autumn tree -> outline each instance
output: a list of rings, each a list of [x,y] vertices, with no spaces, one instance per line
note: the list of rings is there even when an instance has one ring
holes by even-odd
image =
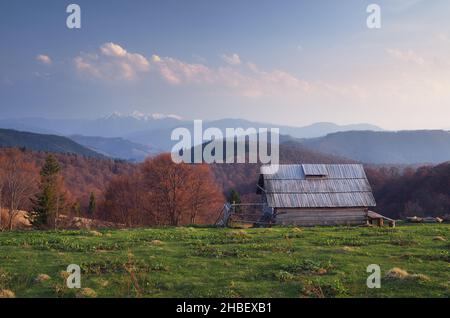
[[[5,160],[4,158],[0,158],[0,231],[4,230],[3,229],[3,191],[5,183]]]
[[[140,225],[157,225],[155,221],[149,215],[149,213],[145,213],[146,209],[151,204],[148,204],[148,196],[142,186],[142,182],[138,174],[134,174],[129,176],[120,176],[115,178],[111,181],[104,194],[104,200],[101,206],[99,216],[103,219],[123,224],[128,227],[132,227]]]
[[[80,203],[76,201],[76,202],[73,203],[70,208],[70,211],[73,216],[79,217],[81,214],[81,207]]]
[[[215,221],[216,215],[214,214],[219,206],[223,203],[223,197],[219,188],[214,182],[210,167],[206,164],[190,165],[190,174],[188,182],[188,187],[189,197],[188,201],[189,209],[189,224],[196,224],[199,220],[199,216],[205,222],[210,222]]]
[[[197,217],[201,215],[204,219],[212,215],[208,220],[212,220],[217,212],[218,202],[223,200],[222,196],[220,191],[213,181],[209,166],[205,164],[199,165],[181,163],[177,164],[172,161],[170,154],[163,154],[151,159],[147,160],[142,166],[143,179],[151,199],[153,209],[157,215],[166,219],[166,224],[176,226],[181,224],[194,223],[198,222]]]
[[[35,168],[33,164],[26,161],[23,152],[19,150],[12,150],[2,165],[3,169],[2,175],[3,179],[2,191],[4,200],[3,200],[8,210],[7,223],[8,228],[12,231],[14,224],[14,220],[18,214],[20,209],[25,207],[29,199],[33,194],[35,190]]]
[[[151,198],[153,208],[159,215],[164,216],[168,225],[177,226],[181,223],[183,213],[188,207],[189,192],[187,191],[189,174],[189,169],[186,163],[175,164],[171,159],[170,154],[162,154],[143,163],[142,170],[145,185]]]

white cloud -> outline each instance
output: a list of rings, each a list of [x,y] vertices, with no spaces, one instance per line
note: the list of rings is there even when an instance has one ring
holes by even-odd
[[[228,65],[215,68],[211,68],[202,64],[193,64],[169,57],[161,57],[153,54],[152,59],[152,68],[157,70],[163,80],[172,85],[197,85],[206,86],[215,90],[231,92],[246,97],[254,98],[295,93],[307,93],[311,85],[305,81],[296,77],[293,75],[281,70],[263,71],[254,64],[247,63],[238,68]]]
[[[233,65],[237,65],[241,64],[241,60],[239,56],[239,55],[235,54],[230,55],[222,54],[221,57],[227,64]]]
[[[424,2],[424,0],[391,0],[386,2],[383,6],[385,6],[387,11],[391,11],[396,13],[400,13],[411,9]]]
[[[144,113],[140,111],[136,110],[134,110],[134,111],[128,114],[124,114],[118,111],[115,111],[110,115],[105,118],[125,118],[130,117],[138,120],[147,121],[156,120],[167,119],[171,119],[182,120],[182,117],[178,115],[173,114],[153,113]]]
[[[181,84],[204,83],[209,83],[213,81],[213,71],[206,66],[202,64],[193,64],[187,63],[177,59],[169,57],[161,57],[157,55],[152,55],[152,61],[153,65],[157,70],[162,78],[167,82],[171,84]]]
[[[284,99],[301,100],[305,96],[312,93],[318,94],[321,90],[330,94],[336,93],[325,85],[319,84],[313,84],[290,73],[282,70],[264,70],[251,62],[243,63],[237,53],[225,58],[225,64],[217,67],[211,67],[201,63],[192,63],[171,57],[163,57],[155,54],[147,59],[144,55],[129,52],[123,47],[114,43],[104,43],[96,54],[81,54],[73,59],[76,70],[95,79],[110,81],[115,80],[133,80],[147,72],[155,74],[163,81],[172,86],[188,86],[206,91],[210,94],[227,95],[232,95],[249,98],[280,97]]]
[[[102,45],[100,48],[101,53],[107,56],[124,57],[129,53],[119,45],[118,45],[114,43],[110,42]]]
[[[130,53],[120,45],[110,42],[102,45],[99,50],[101,54],[82,54],[74,58],[75,68],[80,72],[94,77],[109,80],[133,80],[137,78],[140,73],[148,72],[150,69],[150,63],[143,55],[136,53]]]
[[[426,63],[424,58],[420,56],[412,50],[408,50],[392,49],[389,48],[385,50],[390,56],[398,60],[405,62],[413,63],[418,65],[422,65]]]
[[[36,56],[36,60],[41,63],[47,65],[51,65],[52,63],[52,59],[47,55],[41,54]]]

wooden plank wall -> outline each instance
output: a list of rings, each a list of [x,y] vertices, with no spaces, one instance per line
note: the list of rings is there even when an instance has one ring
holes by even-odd
[[[281,208],[276,210],[276,223],[282,225],[314,226],[327,225],[362,225],[367,223],[367,211],[363,209],[345,208],[323,209],[297,209]]]

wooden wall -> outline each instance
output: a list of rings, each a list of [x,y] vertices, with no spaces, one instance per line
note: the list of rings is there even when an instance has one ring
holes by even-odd
[[[314,226],[325,225],[362,225],[367,223],[367,210],[362,208],[344,208],[322,209],[306,209],[284,208],[276,208],[276,223],[282,225]]]

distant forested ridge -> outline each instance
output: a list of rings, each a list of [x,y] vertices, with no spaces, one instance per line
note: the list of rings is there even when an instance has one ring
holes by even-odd
[[[441,216],[450,215],[450,161],[434,166],[423,166],[416,169],[412,168],[401,169],[393,167],[389,168],[366,168],[366,172],[373,189],[377,204],[376,210],[381,212],[388,216],[402,218],[408,216]]]
[[[321,152],[345,157],[365,163],[386,164],[406,164],[429,163],[436,164],[450,160],[450,132],[441,130],[421,130],[417,131],[382,132],[368,131],[357,131],[341,132],[330,134],[324,137],[303,140],[302,143],[309,149]]]
[[[94,151],[83,146],[68,138],[56,135],[40,134],[7,129],[0,129],[0,148],[14,147],[30,149],[30,150],[43,151],[58,153],[69,153],[91,157],[95,157],[100,158],[102,155]]]

